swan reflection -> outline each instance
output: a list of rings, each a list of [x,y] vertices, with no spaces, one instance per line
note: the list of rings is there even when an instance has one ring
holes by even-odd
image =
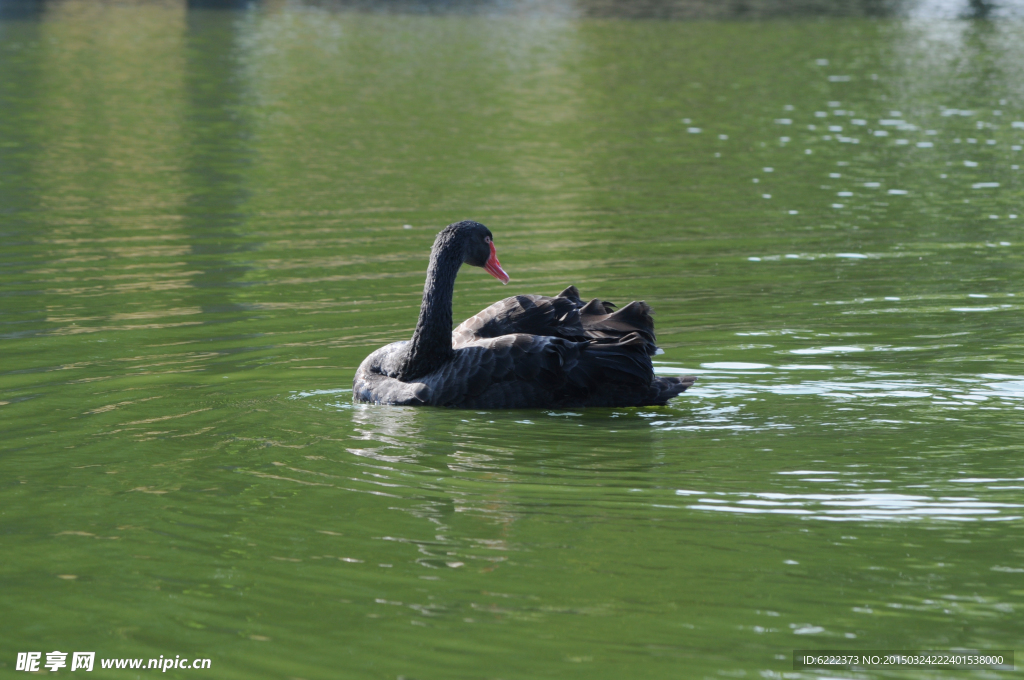
[[[415,461],[418,457],[423,437],[422,420],[414,407],[384,407],[362,404],[355,404],[351,407],[353,430],[350,439],[369,443],[362,445],[345,448],[351,454],[390,463]]]

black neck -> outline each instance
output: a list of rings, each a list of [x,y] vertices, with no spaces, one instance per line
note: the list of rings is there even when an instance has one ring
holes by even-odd
[[[455,281],[462,262],[462,254],[452,241],[439,236],[432,249],[418,322],[411,341],[407,358],[398,377],[403,380],[415,379],[436,370],[452,358],[454,352],[452,348],[452,305]]]

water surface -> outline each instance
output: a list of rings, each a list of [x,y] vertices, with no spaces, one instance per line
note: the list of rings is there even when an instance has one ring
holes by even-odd
[[[686,23],[573,18],[572,14],[450,15],[370,14],[285,5],[240,12],[186,11],[182,6],[64,2],[0,21],[0,304],[2,457],[0,666],[12,669],[17,651],[96,651],[99,657],[209,656],[217,678],[864,677],[851,672],[792,671],[792,649],[1011,649],[1022,637],[1024,525],[1024,328],[1021,312],[1024,25],[1007,22],[848,19]],[[665,408],[483,412],[353,406],[349,389],[356,365],[374,348],[412,333],[431,239],[444,224],[466,217],[489,225],[512,283],[504,289],[480,271],[463,271],[456,287],[457,320],[514,291],[553,294],[572,282],[587,296],[652,304],[662,347],[658,372],[698,374],[698,386]],[[926,670],[875,675],[933,678]]]

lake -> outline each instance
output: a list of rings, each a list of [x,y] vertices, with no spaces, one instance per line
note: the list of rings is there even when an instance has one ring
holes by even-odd
[[[95,651],[99,677],[132,675],[100,668],[100,658],[209,658],[216,678],[712,678],[937,677],[929,670],[794,670],[793,650],[1010,650],[1024,638],[1024,284],[1024,22],[913,15],[674,21],[595,16],[558,4],[465,11],[376,11],[272,2],[238,11],[189,10],[182,4],[62,1],[0,17],[0,412],[4,420],[0,456],[0,667],[14,671],[18,652]],[[699,376],[694,388],[662,408],[495,411],[393,408],[352,404],[351,385],[356,366],[373,349],[412,334],[433,235],[461,218],[488,225],[511,283],[504,288],[479,269],[463,269],[454,292],[456,322],[508,294],[557,292],[574,283],[586,298],[651,304],[661,347],[656,372]]]

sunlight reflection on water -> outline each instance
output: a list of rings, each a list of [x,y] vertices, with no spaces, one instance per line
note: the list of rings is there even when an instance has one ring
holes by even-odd
[[[974,497],[912,495],[888,492],[790,494],[773,492],[732,492],[698,499],[698,504],[685,506],[690,509],[727,512],[801,515],[807,518],[834,521],[909,520],[934,519],[965,521],[1007,521],[1021,519],[1018,508],[1024,507],[1020,504],[982,501]],[[703,492],[679,490],[676,495],[687,496],[703,495]]]

